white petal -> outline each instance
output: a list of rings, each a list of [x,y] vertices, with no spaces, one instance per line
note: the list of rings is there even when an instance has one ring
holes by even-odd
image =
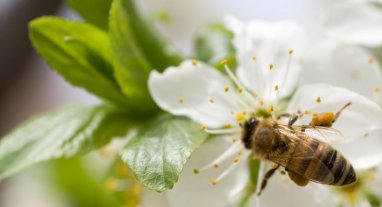
[[[382,44],[382,13],[380,9],[373,4],[365,2],[358,3],[351,3],[337,4],[334,6],[329,7],[329,9],[325,23],[325,27],[330,35],[339,39],[343,41],[351,43],[360,44],[373,47],[378,46]]]
[[[341,45],[335,42],[326,42],[324,43],[320,43],[313,47],[304,59],[303,63],[304,69],[301,76],[302,83],[316,83],[321,82],[344,87],[363,95],[382,104],[382,92],[376,92],[377,87],[380,91],[382,88],[382,76],[380,67],[377,60],[373,59],[371,54],[361,47],[348,45]]]
[[[237,52],[238,67],[237,74],[239,78],[247,88],[259,94],[262,99],[266,102],[273,102],[277,97],[274,87],[278,85],[280,89],[280,97],[290,95],[295,86],[301,67],[299,60],[305,49],[308,41],[305,32],[295,23],[288,21],[273,23],[258,21],[251,21],[245,24],[241,23],[232,17],[227,17],[225,22],[228,28],[232,30],[234,34],[234,38],[233,42]],[[295,52],[291,55],[287,54],[290,49]],[[269,69],[270,64],[273,64],[273,70]],[[256,56],[256,61],[253,60],[253,56]]]
[[[189,117],[196,121],[209,127],[218,127],[223,125],[229,121],[233,121],[234,117],[229,112],[235,111],[239,108],[235,98],[233,98],[233,88],[230,80],[211,67],[199,62],[195,67],[191,61],[186,61],[177,67],[171,67],[167,69],[161,74],[155,71],[150,74],[148,85],[151,94],[156,103],[163,109],[175,115],[184,115]],[[231,88],[230,92],[223,91],[227,86]],[[180,103],[178,98],[182,98],[184,102]],[[210,103],[210,99],[214,99],[214,103]]]
[[[380,107],[372,101],[360,95],[346,89],[323,84],[314,84],[310,85],[306,85],[298,89],[288,106],[288,112],[294,112],[298,110],[307,110],[311,112],[336,112],[350,100],[351,105],[345,109],[339,118],[334,124],[333,127],[339,130],[344,136],[346,141],[351,141],[354,139],[362,137],[366,134],[369,134],[374,131],[382,128],[382,111]],[[309,124],[311,116],[305,116],[300,120],[298,124]],[[320,97],[320,103],[316,101],[317,97]]]
[[[139,207],[168,207],[169,205],[166,195],[166,193],[160,193],[153,191],[145,189],[144,190],[141,194],[140,202]]]
[[[211,185],[211,181],[216,178],[226,168],[233,163],[233,158],[223,163],[222,162],[217,170],[213,168],[196,175],[193,173],[193,169],[199,168],[207,164],[223,153],[232,144],[231,137],[218,137],[207,141],[193,154],[191,158],[187,163],[180,177],[179,181],[172,190],[168,191],[167,195],[171,206],[178,207],[200,207],[215,206],[213,207],[237,206],[238,199],[240,199],[240,195],[245,188],[248,182],[248,171],[245,158],[238,163],[237,169],[235,169],[215,186]]]
[[[353,167],[357,170],[365,170],[380,165],[382,162],[382,131],[380,130],[371,133],[366,137],[360,138],[348,143],[342,143],[334,144],[334,146],[338,150],[352,163]]]
[[[334,207],[334,200],[329,189],[325,186],[313,183],[309,183],[308,186],[304,187],[297,186],[287,175],[281,175],[280,173],[276,172],[274,176],[270,179],[266,188],[260,198],[260,206],[271,207],[289,206],[292,207],[304,207],[306,206],[319,207],[323,206]],[[255,201],[254,204],[250,206],[255,206]],[[265,169],[268,170],[269,168]]]

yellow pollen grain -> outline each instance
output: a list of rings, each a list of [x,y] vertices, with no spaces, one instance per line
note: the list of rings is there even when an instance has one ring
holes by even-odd
[[[118,186],[118,182],[117,180],[113,178],[109,178],[109,180],[108,178],[105,184],[106,185],[106,189],[110,191],[114,191],[116,190]]]
[[[243,88],[238,88],[237,92],[240,94],[243,93]]]
[[[226,59],[222,59],[224,60],[220,61],[220,64],[225,65],[229,64],[228,63],[228,60]]]
[[[379,93],[380,92],[380,88],[379,87],[375,87],[374,90],[375,93]]]
[[[193,66],[196,66],[198,63],[199,62],[195,59],[191,59],[193,60],[191,61]]]
[[[179,97],[178,100],[179,103],[184,103],[184,97]]]
[[[254,54],[252,57],[253,62],[254,61],[258,60],[257,59],[257,58]]]
[[[275,85],[274,90],[277,91],[279,90],[279,86],[277,85]]]
[[[216,162],[213,166],[215,167],[213,168],[219,168],[219,164],[217,163]]]
[[[358,199],[358,197],[356,193],[352,192],[350,193],[349,193],[348,197],[348,201],[353,205],[357,203]]]
[[[374,174],[370,173],[367,177],[368,180],[371,181],[376,181],[377,180],[377,176]]]
[[[291,55],[294,53],[294,50],[290,49],[289,51],[288,49],[288,54]]]
[[[241,121],[244,120],[245,116],[244,113],[237,113],[236,118],[237,121]]]
[[[224,89],[224,92],[229,92],[230,89],[227,85]]]
[[[201,131],[205,131],[207,127],[205,126],[207,125],[202,124],[200,128]]]
[[[232,142],[235,143],[239,140],[236,138],[232,138]]]
[[[318,103],[322,102],[321,101],[321,98],[319,96],[314,100]]]
[[[194,169],[193,172],[195,174],[199,174],[200,173],[199,169]]]
[[[211,183],[213,185],[217,185],[218,181],[216,180],[212,180]]]
[[[231,128],[232,126],[231,122],[227,122],[225,125],[225,128]]]
[[[303,113],[306,115],[307,115],[311,112],[307,110],[306,110],[305,109]]]
[[[270,105],[268,109],[267,110],[268,113],[272,113],[274,109],[273,106],[274,105]]]
[[[372,64],[374,61],[375,60],[371,57],[369,57],[368,62],[368,64]]]
[[[278,165],[276,163],[272,163],[271,166],[272,169],[275,169]]]
[[[269,64],[269,69],[272,70],[274,66],[273,64]]]
[[[215,103],[215,99],[214,98],[210,98],[209,101],[211,104]]]
[[[239,158],[235,158],[234,161],[235,164],[239,162],[241,160]]]

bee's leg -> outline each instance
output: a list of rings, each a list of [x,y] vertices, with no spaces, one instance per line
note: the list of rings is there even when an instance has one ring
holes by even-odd
[[[278,120],[284,117],[289,117],[288,126],[292,126],[298,119],[298,118],[302,117],[303,113],[302,115],[301,111],[297,111],[297,112],[292,114],[290,113],[283,113],[277,117]]]
[[[350,100],[349,102],[347,102],[344,106],[340,108],[340,110],[336,112],[335,116],[332,122],[333,123],[338,119],[341,114],[341,112],[349,106],[351,105],[351,104]]]
[[[268,179],[271,178],[274,173],[280,166],[281,165],[277,165],[277,166],[271,169],[265,174],[261,184],[261,186],[260,190],[257,194],[259,197],[265,188],[267,184]]]

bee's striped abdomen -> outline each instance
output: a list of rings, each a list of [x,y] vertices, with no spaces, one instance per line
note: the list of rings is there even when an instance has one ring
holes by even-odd
[[[342,154],[333,148],[329,145],[325,143],[312,139],[313,140],[306,141],[304,145],[296,145],[295,149],[287,163],[286,168],[295,172],[301,175],[307,179],[315,181],[320,183],[339,186],[350,184],[356,181],[356,177],[355,172],[351,164],[346,160]]]

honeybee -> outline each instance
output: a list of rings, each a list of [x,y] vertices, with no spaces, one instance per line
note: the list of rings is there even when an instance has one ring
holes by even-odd
[[[262,182],[260,191],[258,193],[259,196],[266,186],[268,180],[280,166],[284,167],[288,174],[291,180],[300,186],[306,186],[309,181],[336,186],[342,186],[351,184],[356,181],[356,174],[350,162],[338,151],[326,142],[329,139],[342,136],[340,132],[330,127],[334,123],[339,116],[342,110],[349,106],[350,101],[335,114],[330,112],[313,115],[311,124],[295,126],[293,125],[301,115],[301,113],[282,115],[289,116],[289,124],[281,124],[278,120],[268,119],[260,120],[254,117],[245,122],[242,126],[242,142],[247,149],[252,150],[253,154],[260,158],[276,163],[276,167],[269,170],[265,175]]]

